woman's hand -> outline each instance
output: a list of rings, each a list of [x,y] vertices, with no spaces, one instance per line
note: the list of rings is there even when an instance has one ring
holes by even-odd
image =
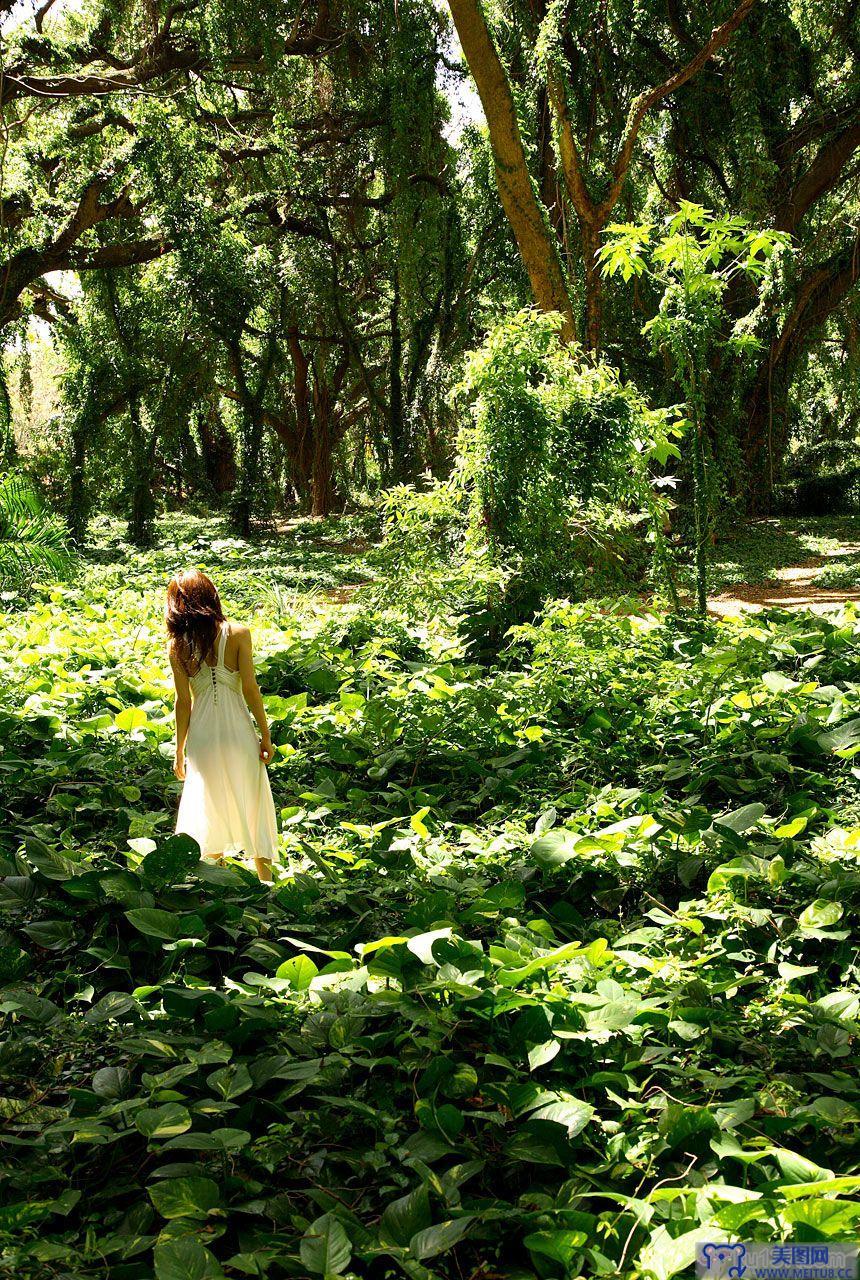
[[[259,755],[260,761],[267,765],[270,763],[273,757],[273,745],[270,737],[265,737],[260,741]]]
[[[177,751],[174,758],[173,771],[178,780],[184,781],[185,777],[185,765],[184,752]]]

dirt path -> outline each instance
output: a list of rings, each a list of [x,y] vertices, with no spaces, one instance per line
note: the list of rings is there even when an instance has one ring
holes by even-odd
[[[775,571],[774,577],[764,582],[753,584],[748,583],[734,584],[710,599],[708,603],[709,612],[720,615],[735,614],[739,612],[758,612],[765,608],[776,607],[792,610],[808,609],[814,612],[821,612],[849,601],[860,601],[860,590],[851,588],[825,588],[814,582],[818,571],[828,563],[828,556],[815,556],[797,565],[784,567]],[[860,552],[860,547],[855,544],[844,544],[839,554]]]

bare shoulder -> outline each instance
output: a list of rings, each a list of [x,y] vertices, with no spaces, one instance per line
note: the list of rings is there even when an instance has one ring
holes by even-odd
[[[246,651],[250,650],[252,646],[251,637],[251,631],[247,624],[229,621],[230,636],[235,638],[239,651]]]

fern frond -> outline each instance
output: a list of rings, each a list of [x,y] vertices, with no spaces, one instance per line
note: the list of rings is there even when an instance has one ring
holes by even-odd
[[[0,586],[18,586],[44,570],[58,577],[66,576],[75,561],[63,525],[46,511],[36,490],[26,477],[15,472],[0,476]]]

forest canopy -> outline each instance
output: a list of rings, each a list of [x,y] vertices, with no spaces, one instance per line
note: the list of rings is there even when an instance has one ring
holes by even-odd
[[[604,357],[658,409],[682,399],[667,351],[643,334],[662,306],[658,281],[605,272],[600,259],[612,225],[660,224],[689,202],[783,238],[766,271],[732,277],[721,299],[723,341],[707,363],[701,391],[711,508],[755,513],[778,509],[797,481],[853,469],[857,423],[858,171],[860,143],[857,6],[756,0],[729,5],[605,4],[599,9],[541,0],[389,0],[256,6],[244,3],[86,3],[6,6],[3,32],[2,301],[7,465],[19,457],[45,481],[79,540],[91,510],[123,512],[137,542],[147,542],[156,509],[187,500],[227,505],[240,532],[254,520],[301,509],[324,515],[365,492],[451,469],[459,426],[450,398],[466,354],[492,325],[527,304],[562,315],[562,337]]]

